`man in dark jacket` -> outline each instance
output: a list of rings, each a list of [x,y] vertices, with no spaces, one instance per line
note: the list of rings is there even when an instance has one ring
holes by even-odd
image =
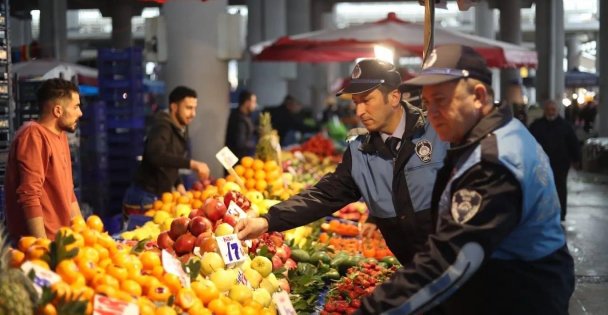
[[[283,146],[288,146],[295,143],[297,140],[294,132],[299,132],[303,133],[310,132],[317,132],[318,128],[315,126],[310,126],[304,123],[304,118],[301,114],[302,106],[294,97],[287,95],[284,99],[280,106],[265,109],[265,111],[271,114],[271,122],[274,129],[276,129],[280,139],[280,144]]]
[[[447,149],[447,143],[440,140],[419,109],[401,102],[400,93],[397,88],[401,82],[401,76],[392,64],[374,59],[366,59],[355,65],[350,83],[340,93],[351,95],[356,107],[357,116],[365,127],[354,130],[342,160],[335,172],[325,175],[316,185],[285,201],[270,208],[269,212],[260,218],[251,218],[238,222],[236,228],[240,239],[255,238],[267,231],[282,231],[306,224],[331,214],[346,205],[363,198],[368,206],[370,213],[385,239],[388,246],[401,263],[409,263],[415,252],[422,250],[426,238],[431,230],[430,206],[432,187],[438,170]]]
[[[548,100],[543,104],[544,117],[538,119],[533,122],[530,127],[530,131],[542,147],[549,158],[551,166],[554,176],[561,207],[561,221],[565,220],[567,209],[567,175],[572,164],[577,168],[580,161],[580,147],[574,131],[571,125],[561,117],[560,117],[556,103],[552,100]]]
[[[186,87],[178,86],[169,94],[169,112],[160,112],[155,115],[153,124],[146,136],[144,152],[142,161],[135,175],[133,184],[128,188],[123,201],[123,206],[126,214],[139,213],[146,211],[151,207],[155,199],[165,192],[170,192],[174,190],[184,193],[186,192],[178,173],[178,169],[190,169],[196,172],[200,179],[206,179],[209,175],[209,169],[206,164],[189,158],[188,147],[188,134],[187,127],[196,116],[197,96],[195,91]]]
[[[255,140],[255,126],[252,120],[251,115],[257,106],[257,96],[246,89],[239,94],[239,102],[238,107],[232,110],[228,120],[228,123],[226,132],[225,145],[239,158],[246,156],[250,156],[254,154],[256,145]]]
[[[412,261],[394,274],[389,281],[377,287],[371,295],[362,300],[358,314],[541,314],[567,314],[569,301],[574,288],[573,260],[568,251],[564,233],[559,220],[559,204],[548,159],[542,149],[519,120],[514,119],[509,105],[494,106],[493,102],[492,77],[484,59],[470,47],[455,45],[437,47],[429,56],[420,74],[405,83],[423,86],[422,97],[423,103],[428,110],[428,118],[442,140],[449,141],[452,145],[437,176],[433,193],[432,204],[435,232],[429,237],[424,250],[417,253]]]

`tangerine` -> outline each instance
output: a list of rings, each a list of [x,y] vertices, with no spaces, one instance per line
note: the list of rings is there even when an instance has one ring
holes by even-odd
[[[251,167],[252,168],[257,171],[258,170],[262,170],[264,167],[264,163],[263,161],[259,159],[255,159]]]
[[[33,236],[24,236],[19,239],[17,248],[21,251],[24,252],[26,252],[37,240],[37,238]]]
[[[161,209],[163,205],[163,201],[159,200],[155,200],[153,204],[153,209],[155,210],[159,210]]]
[[[246,157],[241,158],[240,165],[241,165],[245,168],[251,168],[254,162],[254,160],[253,158],[249,156],[244,156]]]
[[[161,199],[164,204],[167,204],[172,202],[173,200],[173,194],[169,192],[166,192],[162,194]]]
[[[66,282],[71,284],[75,282],[80,274],[79,268],[73,260],[67,259],[61,261],[56,267],[55,272]]]
[[[47,249],[39,245],[34,245],[30,247],[25,251],[25,256],[27,260],[41,259],[48,253]]]
[[[276,170],[278,167],[278,163],[274,160],[267,160],[264,165],[264,169],[266,172],[270,172]]]
[[[19,268],[25,259],[25,255],[22,251],[15,249],[9,249],[10,255],[10,266],[14,268]]]
[[[196,301],[200,301],[197,297],[195,293],[192,289],[184,288],[180,288],[178,291],[177,295],[175,297],[175,301],[177,305],[186,310],[190,309],[195,303]]]
[[[165,305],[158,308],[156,310],[155,314],[158,315],[177,315],[177,313],[172,307],[168,306]]]
[[[91,215],[87,218],[86,223],[86,224],[89,228],[99,232],[103,232],[103,228],[104,226],[102,221],[100,217],[96,215]]]
[[[235,171],[237,175],[242,176],[243,176],[246,170],[246,168],[242,165],[236,165],[234,168]]]
[[[213,299],[215,300],[210,301],[207,307],[212,313],[212,314],[221,315],[225,315],[227,306],[225,302],[220,298]]]
[[[141,261],[143,270],[151,270],[156,266],[161,265],[161,260],[159,254],[151,251],[143,251],[139,256],[139,260]]]
[[[266,181],[263,179],[259,179],[261,180],[257,180],[255,184],[255,188],[256,190],[261,192],[265,191],[268,185]]]
[[[171,295],[171,292],[169,288],[165,285],[161,283],[158,283],[153,285],[148,289],[147,295],[152,301],[165,302],[166,302]]]

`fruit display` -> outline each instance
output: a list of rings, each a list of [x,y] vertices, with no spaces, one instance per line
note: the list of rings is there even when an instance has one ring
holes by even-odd
[[[296,151],[297,152],[283,152],[283,160],[282,166],[285,174],[283,178],[286,184],[296,192],[298,192],[302,189],[317,183],[321,177],[328,173],[335,171],[337,164],[341,157],[321,157],[313,153]]]
[[[292,147],[292,151],[297,151],[308,152],[313,153],[321,157],[332,156],[336,154],[336,150],[332,140],[325,137],[320,133],[318,133],[300,145],[293,148]]]
[[[349,204],[334,213],[333,216],[346,220],[349,220],[359,222],[364,222],[367,212],[368,212],[366,204],[363,202],[356,202]]]

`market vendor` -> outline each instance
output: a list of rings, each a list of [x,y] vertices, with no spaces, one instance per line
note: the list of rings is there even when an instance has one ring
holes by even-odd
[[[435,231],[429,238],[425,250],[416,254],[412,262],[396,272],[389,281],[377,287],[370,297],[363,299],[358,314],[568,314],[569,301],[574,288],[574,273],[573,260],[567,248],[564,231],[560,224],[560,204],[548,158],[540,146],[522,123],[513,117],[510,105],[493,105],[492,76],[484,59],[473,48],[459,45],[440,46],[430,55],[420,74],[406,83],[422,86],[422,100],[428,110],[428,117],[442,139],[450,142],[452,146],[447,155],[444,166],[438,173],[432,204],[433,217],[437,218]]]
[[[151,208],[155,199],[165,192],[169,192],[175,190],[185,194],[185,188],[179,176],[178,169],[191,169],[198,175],[199,179],[206,179],[209,175],[209,169],[207,164],[190,158],[188,148],[188,132],[187,127],[193,120],[196,114],[197,102],[197,93],[188,87],[178,86],[169,94],[169,112],[162,111],[156,114],[153,123],[146,136],[145,146],[142,160],[136,173],[134,181],[125,194],[123,202],[123,209],[126,214],[141,213]]]
[[[441,166],[448,146],[446,142],[442,142],[426,120],[423,112],[419,109],[402,102],[398,88],[402,77],[392,64],[374,59],[367,59],[359,62],[352,72],[352,80],[339,94],[349,94],[356,105],[356,113],[365,128],[359,128],[349,142],[342,161],[334,173],[327,174],[314,186],[270,208],[268,213],[259,218],[249,218],[239,222],[236,227],[240,239],[255,238],[267,231],[283,231],[312,222],[329,215],[348,204],[362,198],[366,201],[370,214],[385,238],[387,245],[401,263],[408,263],[416,252],[422,250],[425,241],[431,230],[430,202],[437,171]]]

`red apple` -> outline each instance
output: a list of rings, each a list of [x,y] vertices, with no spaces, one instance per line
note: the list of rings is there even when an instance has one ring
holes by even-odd
[[[289,258],[284,262],[284,266],[287,270],[291,270],[296,268],[297,267],[297,263],[293,260],[290,258]]]
[[[209,220],[201,216],[197,216],[190,220],[188,227],[189,232],[194,236],[197,236],[211,228],[211,224]]]
[[[234,227],[238,221],[238,218],[232,215],[226,214],[223,218],[222,220],[230,225]]]
[[[165,232],[160,233],[157,238],[157,244],[159,247],[159,248],[167,250],[168,249],[172,248],[174,243],[173,239],[169,236],[168,231],[163,231]]]
[[[175,241],[176,241],[178,237],[182,235],[188,231],[188,226],[190,219],[189,219],[185,217],[181,217],[174,219],[171,224],[169,232],[169,236]]]
[[[194,209],[190,212],[189,217],[189,219],[193,219],[194,217],[203,216],[204,216],[204,211],[201,209]]]
[[[203,207],[204,211],[206,217],[213,222],[221,219],[225,214],[227,209],[223,202],[219,199],[215,198],[210,198],[205,201],[205,203]]]
[[[185,233],[178,237],[178,238],[175,242],[173,247],[177,255],[181,256],[182,255],[189,253],[191,253],[194,247],[196,239],[193,235],[189,233]]]
[[[200,252],[202,253],[207,252],[216,252],[217,248],[217,243],[215,239],[212,235],[204,235],[204,233],[203,232],[196,240],[196,241],[195,245],[200,248]]]
[[[276,255],[275,254],[272,258],[273,271],[274,270],[281,268],[283,265],[284,264],[280,257],[279,257]]]

